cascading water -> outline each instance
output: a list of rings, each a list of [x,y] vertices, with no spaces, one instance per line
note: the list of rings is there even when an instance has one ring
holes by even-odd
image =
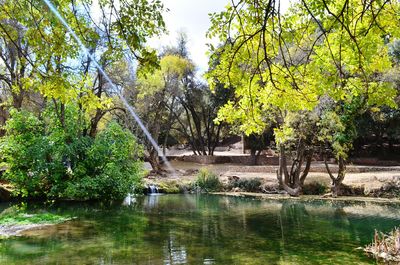
[[[160,149],[158,145],[145,126],[134,110],[133,108],[119,90],[118,88],[108,75],[105,72],[101,66],[97,62],[92,54],[88,50],[78,37],[70,26],[58,11],[56,7],[48,0],[43,0],[52,12],[64,26],[75,40],[78,44],[85,55],[87,55],[98,70],[103,76],[110,85],[112,87],[113,91],[119,98],[125,107],[134,119],[152,145],[157,151],[159,155],[169,171],[173,174],[176,172]]]
[[[152,184],[148,186],[149,195],[150,194],[159,194],[159,191],[156,185]]]

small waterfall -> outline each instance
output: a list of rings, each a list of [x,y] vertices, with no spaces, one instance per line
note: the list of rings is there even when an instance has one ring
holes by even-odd
[[[159,191],[156,185],[152,184],[151,183],[148,187],[148,194],[159,194]]]

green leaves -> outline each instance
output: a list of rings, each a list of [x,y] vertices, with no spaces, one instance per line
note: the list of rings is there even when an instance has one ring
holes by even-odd
[[[11,118],[5,126],[6,136],[1,139],[0,146],[1,160],[6,168],[4,177],[14,185],[18,194],[22,196],[35,197],[40,196],[54,199],[65,198],[86,200],[91,199],[120,199],[133,190],[134,186],[141,182],[142,168],[141,158],[143,154],[143,149],[129,131],[123,129],[116,123],[112,122],[94,138],[80,134],[83,129],[76,121],[78,110],[76,105],[66,105],[64,125],[60,123],[54,108],[49,107],[42,115],[44,120],[40,120],[31,113],[24,111],[11,111]]]
[[[395,100],[397,92],[392,81],[385,78],[385,74],[393,69],[392,61],[396,58],[395,45],[389,43],[390,53],[387,43],[389,39],[399,37],[399,12],[400,4],[396,1],[381,3],[374,1],[367,5],[361,0],[343,0],[323,1],[304,1],[293,4],[287,13],[279,15],[273,1],[245,1],[235,2],[222,12],[211,15],[211,26],[208,34],[209,38],[219,38],[221,45],[211,51],[211,62],[219,62],[206,74],[211,86],[219,82],[235,89],[235,100],[230,102],[219,111],[218,120],[241,124],[240,129],[247,134],[262,132],[267,127],[276,126],[275,136],[278,143],[284,143],[303,135],[301,128],[289,120],[297,114],[319,113],[318,140],[331,144],[337,156],[346,157],[355,138],[354,121],[357,117],[368,109],[383,106],[396,107]],[[329,99],[329,106],[325,108],[322,99]],[[317,121],[312,120],[310,126]]]

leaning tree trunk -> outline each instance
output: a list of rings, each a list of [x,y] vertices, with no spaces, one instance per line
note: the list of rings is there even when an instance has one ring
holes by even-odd
[[[328,173],[332,181],[331,191],[332,193],[332,197],[336,197],[341,194],[341,191],[342,183],[345,177],[346,168],[346,164],[344,159],[342,158],[344,157],[339,157],[338,162],[338,172],[337,177],[334,176],[331,171],[327,162],[327,156],[325,156],[324,162]]]
[[[162,173],[164,170],[161,165],[158,152],[153,148],[152,147],[150,151],[149,149],[149,154],[147,157],[148,161],[150,164],[152,168],[155,173]]]
[[[297,155],[296,159],[292,163],[290,173],[287,168],[287,160],[285,151],[285,147],[282,145],[280,146],[279,169],[277,172],[277,176],[280,186],[291,196],[297,197],[302,193],[302,189],[310,168],[312,159],[313,149],[306,151],[305,147],[303,143],[299,143],[297,150]],[[306,161],[306,165],[303,171],[302,169],[304,158]]]

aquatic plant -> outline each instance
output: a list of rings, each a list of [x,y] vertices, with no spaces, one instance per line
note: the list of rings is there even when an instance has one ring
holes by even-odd
[[[372,243],[364,248],[365,251],[370,254],[377,258],[385,261],[394,262],[400,262],[400,228],[396,228],[388,234],[381,233],[375,230],[374,239]]]

